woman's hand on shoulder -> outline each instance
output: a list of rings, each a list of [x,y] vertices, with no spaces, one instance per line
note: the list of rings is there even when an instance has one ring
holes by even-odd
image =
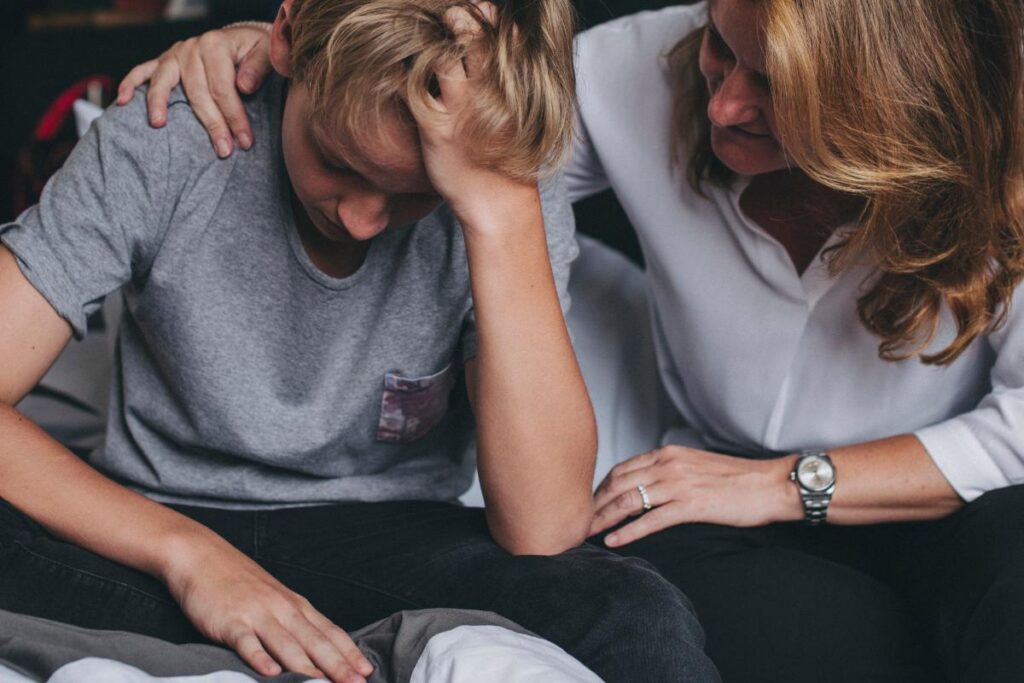
[[[604,541],[610,548],[622,546],[666,528],[685,523],[708,523],[741,527],[759,526],[773,522],[803,519],[803,513],[797,489],[789,479],[793,457],[762,460],[735,457],[685,447],[670,445],[634,457],[613,467],[595,492],[595,514],[589,535],[601,533],[632,516],[637,518],[607,536]],[[641,485],[645,490],[651,506],[645,513]]]
[[[346,633],[313,607],[305,598],[290,590],[248,557],[218,538],[213,544],[184,538],[166,554],[174,560],[164,569],[163,577],[170,591],[192,623],[207,637],[231,648],[250,666],[262,675],[275,676],[285,670],[315,677],[325,677],[336,683],[365,683],[365,678],[373,673],[373,667]]]
[[[131,100],[134,90],[148,81],[147,103],[151,125],[161,128],[167,121],[167,108],[171,90],[180,83],[196,115],[208,132],[212,143],[219,156],[226,157],[232,152],[235,140],[242,149],[249,149],[254,140],[249,120],[239,94],[256,91],[270,73],[268,24],[244,22],[178,42],[157,58],[134,67],[119,84],[117,101],[121,106]]]

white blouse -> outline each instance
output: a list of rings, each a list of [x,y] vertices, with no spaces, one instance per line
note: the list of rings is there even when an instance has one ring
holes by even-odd
[[[739,179],[731,190],[708,187],[709,200],[697,196],[686,182],[684,169],[673,166],[670,147],[671,91],[663,56],[680,38],[703,25],[706,11],[703,4],[635,14],[591,29],[578,37],[577,64],[581,133],[566,175],[573,201],[611,186],[636,229],[645,257],[653,311],[654,336],[661,378],[684,424],[664,435],[664,442],[724,451],[760,454],[842,446],[909,432],[915,433],[953,487],[968,502],[989,490],[1024,481],[1024,287],[1018,288],[1006,326],[974,342],[950,367],[926,366],[918,360],[891,362],[878,359],[878,339],[866,330],[857,316],[856,300],[872,270],[858,266],[830,279],[825,264],[818,258],[799,276],[784,247],[741,213],[737,200],[748,179]],[[942,349],[956,336],[952,320],[946,315],[930,350]]]

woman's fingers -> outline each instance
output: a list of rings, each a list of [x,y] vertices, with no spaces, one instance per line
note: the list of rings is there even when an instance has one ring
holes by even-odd
[[[260,87],[272,70],[269,48],[269,39],[259,41],[248,50],[240,62],[236,79],[237,86],[243,93],[253,93]]]
[[[215,106],[213,111],[196,112],[201,121],[208,131],[212,139],[226,138],[230,142],[232,136],[244,150],[251,147],[253,139],[249,120],[243,103],[236,87],[236,73],[234,63],[234,57],[230,44],[222,40],[211,39],[204,43],[204,39],[211,34],[206,34],[198,43],[202,54],[197,56],[197,60],[204,70],[203,76],[208,85],[212,100]],[[193,86],[183,73],[183,86],[187,95],[192,92]],[[197,82],[194,87],[201,88],[201,83]]]
[[[153,59],[138,65],[131,69],[118,85],[117,97],[116,101],[118,105],[125,105],[131,100],[135,90],[137,88],[149,80],[159,65],[158,59]]]
[[[182,82],[192,110],[207,131],[217,155],[222,158],[229,156],[233,148],[230,130],[211,94],[202,60],[198,52],[193,50],[183,55]]]
[[[615,495],[621,492],[621,482],[625,476],[634,471],[648,468],[658,463],[657,450],[640,454],[620,463],[613,467],[600,483],[595,492],[595,501],[600,502],[602,498]]]
[[[166,123],[170,91],[180,83],[197,117],[209,134],[212,143],[219,156],[226,157],[233,151],[235,139],[242,149],[248,149],[254,142],[251,124],[238,91],[251,92],[258,88],[271,70],[269,58],[269,38],[266,31],[259,28],[241,27],[210,32],[175,44],[157,59],[146,62],[133,68],[118,86],[118,104],[129,102],[135,88],[149,81],[147,103],[151,125],[158,127]],[[235,71],[235,62],[240,62],[239,71]]]
[[[637,455],[615,466],[612,471],[613,472],[624,474],[639,469],[650,467],[658,462],[661,449],[656,449]]]
[[[655,508],[628,524],[605,537],[605,544],[610,547],[620,547],[667,528],[688,521],[685,517],[684,506],[672,502]]]
[[[639,455],[612,468],[598,487],[595,493],[595,508],[599,509],[626,491],[640,484],[648,485],[660,476],[654,470],[659,462],[655,452],[651,452]]]
[[[167,119],[167,107],[172,89],[177,86],[181,78],[181,66],[175,55],[175,51],[182,43],[177,43],[159,58],[157,67],[150,77],[147,95],[147,104],[150,123],[155,127],[163,126]]]
[[[644,499],[639,488],[639,484],[643,485],[647,494],[647,498],[652,509],[671,501],[670,484],[659,481],[643,483],[638,478],[638,483],[630,487],[596,507],[589,534],[594,535],[614,526],[630,516],[644,514]]]

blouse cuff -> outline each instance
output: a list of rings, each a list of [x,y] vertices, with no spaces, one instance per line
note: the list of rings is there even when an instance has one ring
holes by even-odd
[[[915,434],[949,483],[966,502],[970,502],[988,491],[1007,486],[1012,483],[988,454],[968,425],[954,418],[919,430]]]

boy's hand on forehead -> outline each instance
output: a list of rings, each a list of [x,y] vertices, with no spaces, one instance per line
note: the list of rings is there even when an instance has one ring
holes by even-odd
[[[479,83],[489,67],[485,42],[480,39],[485,31],[481,19],[493,25],[498,21],[498,10],[492,2],[474,2],[478,15],[464,7],[453,7],[446,12],[445,19],[452,32],[464,47],[464,58],[451,60],[441,66],[435,74],[438,87],[436,95],[432,94],[425,103],[411,98],[409,105],[417,124],[425,165],[433,187],[451,206],[465,228],[487,224],[486,215],[506,197],[514,204],[521,201],[524,190],[536,194],[536,187],[532,183],[527,185],[482,166],[475,162],[471,143],[460,134],[465,124],[474,113],[473,103]]]

